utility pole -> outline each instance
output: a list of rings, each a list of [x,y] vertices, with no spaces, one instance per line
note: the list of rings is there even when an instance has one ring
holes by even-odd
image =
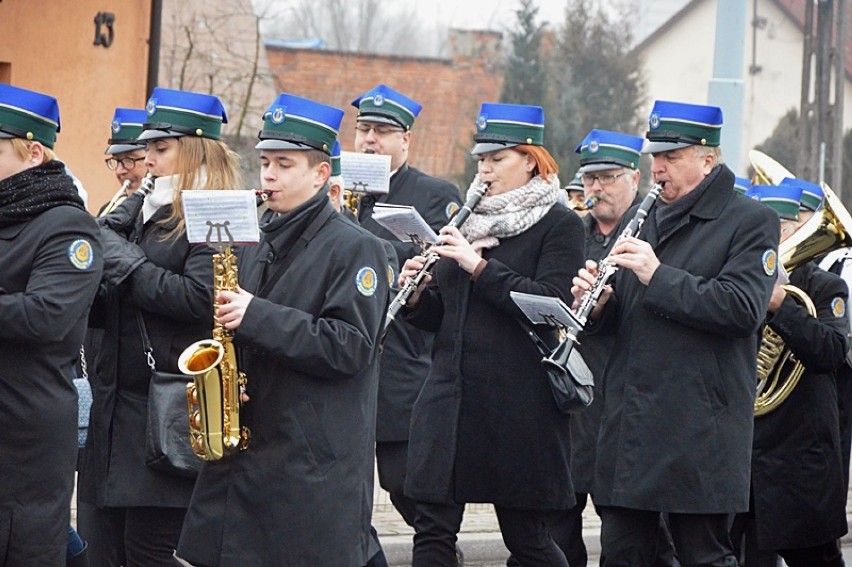
[[[846,0],[816,0],[805,2],[804,46],[801,94],[801,122],[800,149],[797,169],[799,177],[812,182],[825,182],[840,196],[842,196],[843,134],[843,107],[845,78]]]

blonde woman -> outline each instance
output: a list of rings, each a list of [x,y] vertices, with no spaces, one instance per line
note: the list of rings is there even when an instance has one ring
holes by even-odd
[[[212,248],[187,242],[180,191],[196,189],[232,189],[238,187],[237,156],[220,139],[221,125],[227,118],[222,104],[216,96],[156,88],[146,108],[148,116],[138,141],[146,142],[146,167],[157,179],[126,239],[107,228],[101,232],[107,264],[104,276],[107,285],[92,325],[102,325],[106,332],[103,346],[96,358],[97,373],[89,436],[80,475],[80,531],[88,540],[99,565],[177,565],[173,557],[195,479],[150,468],[145,460],[146,411],[150,371],[143,350],[139,318],[147,331],[158,371],[178,372],[177,358],[185,347],[212,333]]]

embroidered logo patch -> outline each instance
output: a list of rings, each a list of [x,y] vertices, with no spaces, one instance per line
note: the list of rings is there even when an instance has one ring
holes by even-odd
[[[376,94],[373,98],[373,104],[376,106],[381,106],[383,105],[385,101],[384,97],[380,94]]]
[[[487,126],[487,119],[486,115],[482,114],[477,119],[476,124],[478,129],[480,130],[484,130]]]
[[[599,151],[600,147],[599,143],[597,140],[593,140],[588,144],[588,149],[589,153],[596,153]]]
[[[71,243],[68,248],[68,257],[71,264],[76,268],[80,270],[85,270],[91,267],[93,260],[93,256],[90,243],[84,239],[78,239]]]
[[[762,265],[765,272],[769,277],[775,275],[777,266],[777,254],[775,250],[769,249],[764,252],[762,258]]]
[[[833,299],[831,304],[832,310],[833,315],[837,318],[844,317],[846,313],[845,302],[842,298],[837,297]]]
[[[118,118],[111,123],[111,129],[114,134],[118,134],[121,130],[122,126],[121,122]]]
[[[145,108],[148,115],[152,115],[156,112],[157,106],[157,99],[156,99],[152,97],[148,100]]]
[[[445,209],[445,214],[447,219],[450,219],[459,211],[460,207],[457,203],[453,202],[449,202]]]
[[[361,294],[368,297],[374,295],[377,285],[377,274],[373,268],[364,266],[359,270],[356,276],[356,287]]]
[[[651,129],[655,129],[659,128],[660,124],[660,117],[658,113],[657,112],[653,112],[649,117],[649,125]]]
[[[389,264],[387,268],[387,272],[388,282],[389,286],[393,286],[395,280],[395,276],[393,266]]]
[[[282,124],[285,120],[285,109],[280,106],[276,106],[271,114],[270,119],[274,124],[278,125]]]

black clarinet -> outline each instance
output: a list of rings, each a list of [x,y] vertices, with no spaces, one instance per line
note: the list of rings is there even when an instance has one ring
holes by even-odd
[[[395,320],[396,316],[400,310],[408,301],[425,277],[430,274],[432,269],[440,257],[436,252],[428,252],[424,265],[414,277],[408,279],[406,283],[393,299],[388,309],[382,336],[384,337]],[[487,192],[490,183],[484,183],[480,186],[471,188],[467,199],[463,206],[451,220],[447,226],[458,228],[466,221],[480,200]]]

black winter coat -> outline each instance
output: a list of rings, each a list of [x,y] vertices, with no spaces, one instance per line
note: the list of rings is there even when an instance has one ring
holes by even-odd
[[[172,206],[165,206],[157,211],[142,228],[141,219],[130,239],[136,241],[148,257],[119,288],[107,287],[96,302],[91,325],[104,328],[104,339],[95,360],[96,371],[92,380],[93,399],[87,443],[81,460],[78,491],[80,500],[106,507],[126,507],[147,506],[184,508],[188,505],[195,480],[156,471],[145,465],[145,439],[150,371],[144,354],[136,313],[141,311],[153,349],[157,370],[178,373],[177,360],[180,354],[195,341],[211,336],[213,324],[212,293],[212,248],[201,244],[189,244],[184,231],[176,238],[162,239],[169,229],[156,223],[170,214]]]
[[[619,269],[614,279],[614,294],[607,303],[597,328],[614,334],[615,344],[603,378],[604,404],[597,454],[594,494],[596,504],[679,513],[733,513],[748,510],[756,369],[756,332],[763,321],[775,278],[775,262],[779,235],[778,217],[770,208],[733,192],[734,175],[723,165],[707,189],[666,236],[659,237],[652,208],[639,237],[651,244],[661,264],[646,287],[631,270]],[[630,219],[635,212],[632,208],[625,217]]]
[[[72,378],[85,332],[87,315],[101,278],[102,258],[95,222],[85,211],[69,206],[57,206],[28,221],[0,226],[0,395],[0,525],[0,565],[64,565],[69,511],[77,453],[77,426],[78,400]]]
[[[804,364],[805,371],[789,397],[772,412],[756,418],[752,466],[754,507],[759,548],[771,550],[808,547],[835,540],[847,532],[846,515],[846,495],[841,452],[835,371],[845,363],[849,322],[845,309],[849,289],[840,277],[821,270],[813,263],[807,263],[790,273],[790,283],[805,291],[816,307],[816,317],[809,315],[806,308],[788,295],[777,311],[768,317],[767,324],[782,337],[792,353]]]
[[[410,314],[412,323],[436,332],[433,368],[413,409],[405,492],[414,499],[435,502],[487,502],[509,507],[531,509],[566,509],[575,504],[569,470],[570,452],[569,417],[556,408],[539,353],[518,321],[524,317],[510,297],[510,290],[570,299],[571,279],[583,263],[583,228],[578,216],[558,203],[537,223],[518,236],[501,240],[498,247],[483,252],[487,265],[475,281],[452,260],[442,259],[436,265],[435,280],[424,292],[416,310]]]
[[[380,373],[376,435],[378,441],[403,441],[408,439],[411,409],[431,366],[432,334],[413,327],[399,317],[390,329],[384,342],[380,363]],[[395,250],[399,262],[396,268],[396,274],[406,260],[420,253],[419,246],[399,241],[395,236],[371,218],[375,202],[414,206],[428,224],[436,231],[446,225],[462,199],[457,187],[445,181],[428,175],[405,164],[390,178],[389,194],[378,197],[367,196],[363,199],[359,217],[361,225],[373,234],[391,243]]]
[[[213,567],[243,566],[266,567],[324,566],[359,567],[366,563],[370,544],[377,379],[374,369],[377,340],[387,305],[386,255],[381,241],[333,211],[324,191],[298,210],[306,214],[285,224],[284,232],[264,233],[261,245],[238,251],[241,286],[254,295],[234,337],[240,369],[247,374],[247,392],[251,399],[241,409],[241,420],[253,434],[248,448],[230,459],[203,464],[184,525],[177,554],[193,563]],[[319,230],[313,235],[306,229],[314,219],[319,219]],[[282,276],[277,269],[285,262],[292,262]]]

